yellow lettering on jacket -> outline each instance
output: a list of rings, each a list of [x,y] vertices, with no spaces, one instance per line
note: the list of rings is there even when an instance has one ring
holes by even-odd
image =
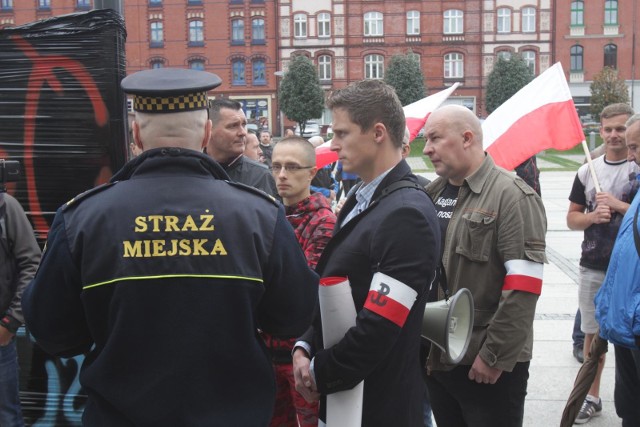
[[[221,240],[217,238],[214,243],[207,239],[174,239],[168,240],[155,239],[149,240],[123,241],[123,258],[140,258],[186,256],[215,256],[217,255],[226,256],[228,253]]]

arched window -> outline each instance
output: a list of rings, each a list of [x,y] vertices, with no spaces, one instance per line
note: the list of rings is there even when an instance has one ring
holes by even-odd
[[[328,55],[322,55],[318,57],[318,76],[321,81],[326,81],[332,79],[331,66],[331,57]]]
[[[253,66],[252,70],[253,74],[253,85],[264,85],[266,84],[265,61],[261,59],[253,60]]]
[[[246,85],[245,72],[245,64],[244,60],[235,60],[232,64],[232,85]]]
[[[411,10],[406,13],[406,19],[407,23],[406,28],[406,35],[420,35],[420,12],[416,10]]]
[[[317,17],[318,33],[318,37],[324,38],[331,36],[331,22],[329,13],[319,13]]]
[[[536,9],[533,7],[524,7],[521,12],[522,28],[522,32],[530,33],[536,31]]]
[[[368,12],[364,14],[364,36],[383,36],[383,17],[382,13],[378,12]]]
[[[512,53],[510,51],[506,50],[502,50],[497,52],[497,57],[500,59],[506,60],[507,61],[511,59],[511,57]]]
[[[231,27],[232,31],[231,40],[232,45],[244,44],[244,19],[235,19],[231,21]]]
[[[522,52],[522,57],[525,62],[528,66],[534,75],[535,75],[536,71],[536,52],[532,50],[526,50]]]
[[[155,58],[157,59],[152,59],[150,62],[150,67],[153,69],[163,68],[165,66],[165,62],[163,59]]]
[[[462,78],[464,75],[464,61],[462,53],[449,53],[444,56],[444,78]]]
[[[203,24],[203,20],[193,20],[189,22],[189,45],[194,46],[200,46],[204,45]]]
[[[265,44],[265,23],[264,19],[260,18],[252,19],[252,44]]]
[[[189,61],[189,66],[190,68],[195,70],[204,71],[205,69],[205,64],[203,60],[199,59],[194,59]]]
[[[364,60],[365,70],[365,79],[384,79],[384,59],[382,55],[373,54],[365,56]]]
[[[583,71],[583,47],[579,45],[573,45],[570,50],[570,71],[574,72]]]
[[[613,69],[617,68],[617,46],[614,44],[608,44],[604,46],[604,66],[612,67]]]
[[[461,10],[451,9],[444,12],[444,21],[443,30],[444,34],[463,34],[463,13]]]
[[[584,26],[584,2],[581,0],[571,2],[571,26]]]
[[[497,33],[511,33],[511,10],[508,8],[497,8]]]

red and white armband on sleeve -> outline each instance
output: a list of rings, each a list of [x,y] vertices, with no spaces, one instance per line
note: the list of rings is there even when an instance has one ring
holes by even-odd
[[[504,263],[507,271],[504,282],[503,291],[511,290],[515,290],[532,293],[536,295],[540,295],[541,291],[543,276],[543,264],[526,260],[510,260]]]
[[[417,292],[409,286],[383,273],[379,272],[374,274],[366,301],[363,307],[387,319],[402,328],[417,297]]]

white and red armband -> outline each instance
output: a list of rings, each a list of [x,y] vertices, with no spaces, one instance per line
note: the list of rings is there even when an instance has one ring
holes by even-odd
[[[409,286],[383,273],[379,272],[374,274],[366,301],[363,307],[387,319],[402,328],[417,297],[417,292]]]
[[[540,295],[542,286],[543,274],[543,264],[526,260],[510,260],[504,263],[507,271],[504,281],[503,291],[510,290],[515,290],[532,293],[536,295]]]

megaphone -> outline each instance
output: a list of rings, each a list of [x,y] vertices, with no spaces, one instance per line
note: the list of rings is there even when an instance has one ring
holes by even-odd
[[[474,320],[474,306],[471,292],[467,288],[462,288],[448,299],[426,304],[422,326],[422,336],[437,345],[445,354],[451,363],[456,364],[460,362],[465,354],[471,337]]]

